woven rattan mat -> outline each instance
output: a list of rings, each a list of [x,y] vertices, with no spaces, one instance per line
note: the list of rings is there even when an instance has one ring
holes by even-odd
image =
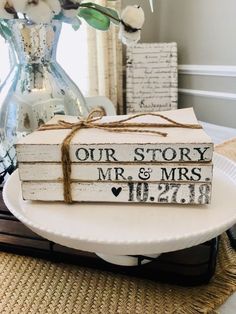
[[[70,265],[58,264],[39,259],[14,255],[0,252],[0,314],[24,314],[28,313],[39,314],[55,313],[62,314],[117,314],[161,314],[180,313],[184,314],[193,313],[216,313],[217,307],[224,303],[228,297],[236,290],[236,253],[230,246],[227,236],[222,235],[216,273],[210,284],[201,287],[187,288],[160,284],[146,280],[132,278]],[[236,139],[217,147],[217,151],[226,155],[236,160]]]

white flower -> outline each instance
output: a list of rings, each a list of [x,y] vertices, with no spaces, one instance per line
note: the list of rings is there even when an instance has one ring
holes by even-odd
[[[22,13],[26,14],[29,19],[36,23],[47,23],[51,21],[54,16],[60,13],[61,9],[60,1],[58,0],[11,0],[13,4],[16,11]]]
[[[63,15],[68,18],[70,19],[74,19],[77,15],[78,11],[78,9],[63,9]],[[82,0],[70,0],[70,2],[75,4],[80,3],[81,3]]]
[[[47,0],[44,2],[46,2],[52,11],[54,15],[56,15],[60,13],[61,9],[61,5],[59,0]]]
[[[0,0],[0,18],[3,19],[10,19],[14,18],[14,13],[9,13],[13,10],[14,12],[14,9],[11,1],[9,0]]]
[[[67,10],[64,9],[63,11],[63,15],[66,17],[70,19],[74,19],[77,15],[78,10],[73,9]]]
[[[128,46],[134,45],[135,44],[140,40],[141,36],[141,32],[142,31],[138,30],[134,32],[127,32],[125,29],[124,25],[121,24],[119,34],[119,38],[122,42],[124,44]]]
[[[24,13],[24,10],[27,5],[28,1],[26,0],[12,0],[12,3],[14,7],[17,12]]]
[[[121,22],[119,34],[119,37],[124,44],[127,45],[132,45],[136,43],[140,40],[141,36],[141,29],[144,23],[145,19],[144,13],[143,9],[139,6],[129,6],[124,9],[124,10],[121,15]]]
[[[134,29],[141,29],[144,23],[145,19],[144,13],[143,9],[139,6],[135,5],[136,6],[128,6],[122,11],[121,16],[121,20],[127,25]]]

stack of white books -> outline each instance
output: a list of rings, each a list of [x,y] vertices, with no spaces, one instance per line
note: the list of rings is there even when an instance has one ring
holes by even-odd
[[[203,129],[195,129],[170,126],[171,122],[165,121],[160,117],[148,115],[135,118],[132,122],[153,124],[166,124],[161,127],[144,127],[143,130],[153,130],[167,133],[166,137],[155,134],[124,132],[115,132],[93,128],[85,128],[78,131],[73,138],[70,145],[71,173],[70,179],[72,199],[79,202],[161,203],[194,204],[209,204],[211,199],[213,164],[212,166],[213,146],[212,140],[206,134]],[[61,160],[61,148],[63,140],[72,131],[67,129],[36,131],[21,140],[17,145],[17,151],[20,179],[22,183],[22,193],[25,200],[64,201],[63,186],[63,174]],[[172,111],[162,112],[164,116],[182,124],[199,124],[192,108]],[[60,119],[74,123],[78,122],[77,117],[63,116],[55,116],[48,124],[56,123]],[[112,117],[105,117],[95,123],[101,123],[121,120],[125,116],[116,116]]]

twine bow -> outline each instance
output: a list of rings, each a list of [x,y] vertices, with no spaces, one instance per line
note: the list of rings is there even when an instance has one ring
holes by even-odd
[[[64,201],[69,204],[73,202],[71,192],[71,167],[70,148],[70,144],[74,136],[79,130],[87,128],[91,128],[105,130],[111,132],[120,132],[118,133],[128,132],[158,135],[164,137],[165,137],[169,134],[167,133],[154,130],[146,130],[140,128],[157,128],[155,127],[161,128],[176,127],[180,128],[197,129],[203,129],[199,124],[183,124],[175,121],[161,114],[155,113],[144,113],[136,114],[120,120],[116,121],[107,122],[103,122],[95,123],[102,119],[105,115],[103,109],[93,109],[86,119],[82,118],[76,123],[71,123],[63,120],[59,120],[57,124],[46,124],[41,126],[38,131],[54,130],[67,129],[71,129],[71,131],[66,137],[63,141],[61,148],[61,160],[63,172]],[[169,124],[155,123],[151,123],[131,122],[136,118],[143,116],[152,116],[159,117],[170,123]],[[97,116],[93,115],[97,114]]]

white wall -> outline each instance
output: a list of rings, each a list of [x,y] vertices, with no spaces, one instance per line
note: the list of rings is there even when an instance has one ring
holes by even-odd
[[[155,13],[151,15],[148,0],[131,0],[127,1],[123,0],[124,5],[138,3],[144,7],[146,14],[146,22],[143,33],[142,42],[166,42],[177,41],[179,50],[179,64],[183,65],[179,78],[179,86],[181,90],[179,101],[179,107],[193,106],[197,114],[199,119],[213,123],[227,126],[236,127],[236,0],[155,0]],[[197,65],[193,69],[192,65]]]

